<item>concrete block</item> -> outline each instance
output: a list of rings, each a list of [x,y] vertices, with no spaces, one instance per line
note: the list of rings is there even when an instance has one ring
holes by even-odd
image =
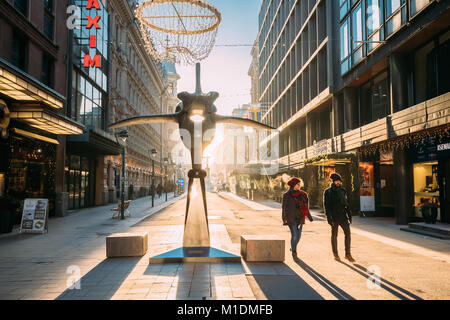
[[[148,249],[148,232],[143,232],[141,233],[118,233],[110,235],[106,239],[106,253],[107,257],[126,257],[141,256],[145,255]]]
[[[273,261],[280,262],[284,261],[285,257],[285,240],[277,236],[273,235],[241,235],[241,254],[244,260],[251,262],[260,262]]]

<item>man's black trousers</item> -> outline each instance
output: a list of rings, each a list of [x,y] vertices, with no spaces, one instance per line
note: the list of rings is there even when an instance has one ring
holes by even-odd
[[[338,231],[339,225],[343,229],[345,237],[345,251],[346,255],[351,253],[351,240],[350,225],[348,221],[346,220],[342,220],[344,221],[338,221],[333,223],[332,228],[332,233],[331,237],[332,249],[334,254],[338,254],[337,241]]]

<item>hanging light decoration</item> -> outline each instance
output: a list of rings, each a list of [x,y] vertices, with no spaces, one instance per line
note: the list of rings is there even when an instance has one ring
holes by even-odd
[[[221,13],[214,7],[204,0],[146,0],[136,8],[136,15],[140,25],[140,30],[144,39],[147,51],[156,59],[161,61],[166,60],[177,63],[193,64],[206,58],[209,54],[215,43],[218,27],[221,22]]]

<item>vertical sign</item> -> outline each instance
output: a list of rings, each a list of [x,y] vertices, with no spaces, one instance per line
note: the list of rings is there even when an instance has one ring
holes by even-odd
[[[20,233],[43,233],[47,231],[48,215],[48,199],[25,199],[23,211],[21,224]]]
[[[360,189],[360,203],[361,211],[364,212],[375,211],[375,202],[374,179],[374,168],[373,163],[369,162],[360,162],[359,165]]]
[[[84,67],[89,68],[87,67],[91,67],[101,68],[101,57],[98,53],[91,58],[90,54],[84,54]],[[101,29],[99,23],[101,16],[96,15],[93,19],[91,16],[86,16],[88,22],[85,27],[88,31],[93,27],[96,29]],[[93,8],[97,10],[101,10],[100,4],[99,4],[98,0],[89,0],[86,6],[87,11]],[[89,40],[89,47],[94,49],[96,46],[96,35],[90,35]]]

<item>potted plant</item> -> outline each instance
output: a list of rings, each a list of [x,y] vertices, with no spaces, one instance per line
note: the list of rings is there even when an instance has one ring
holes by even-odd
[[[422,199],[422,202],[417,205],[420,207],[420,210],[425,223],[430,224],[435,224],[437,219],[437,204],[436,202],[432,202],[428,199]]]

